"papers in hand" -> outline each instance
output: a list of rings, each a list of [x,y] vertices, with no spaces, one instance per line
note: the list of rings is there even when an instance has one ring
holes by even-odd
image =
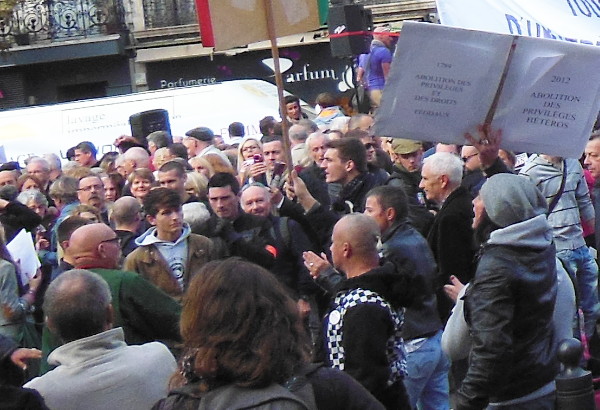
[[[23,285],[27,284],[36,273],[41,264],[37,256],[33,240],[31,234],[22,229],[7,245],[7,248],[13,260],[19,267],[21,276],[21,280]]]

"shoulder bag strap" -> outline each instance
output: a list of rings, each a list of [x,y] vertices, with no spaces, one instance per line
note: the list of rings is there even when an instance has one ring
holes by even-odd
[[[566,180],[567,170],[567,165],[566,160],[563,160],[563,168],[561,184],[556,194],[550,203],[548,207],[548,216],[553,211],[561,197],[564,191],[565,184]]]

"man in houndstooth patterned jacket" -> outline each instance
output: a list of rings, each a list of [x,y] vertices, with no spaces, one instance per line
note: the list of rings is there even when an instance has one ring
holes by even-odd
[[[409,302],[407,276],[398,274],[394,265],[390,263],[380,267],[377,246],[379,235],[379,228],[372,218],[359,214],[352,214],[344,217],[335,225],[332,236],[331,252],[334,266],[345,273],[346,277],[337,287],[332,308],[325,319],[327,357],[330,366],[347,372],[364,386],[389,409],[410,409],[407,395],[403,382],[405,371],[405,359],[402,339],[400,333],[403,320],[403,309]]]

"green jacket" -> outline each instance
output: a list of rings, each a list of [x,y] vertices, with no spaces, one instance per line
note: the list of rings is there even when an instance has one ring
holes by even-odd
[[[157,340],[169,342],[180,341],[179,326],[179,319],[181,311],[181,307],[179,303],[152,284],[135,273],[117,270],[94,268],[89,270],[98,274],[108,283],[112,297],[112,304],[114,312],[114,327],[123,327],[126,344],[141,344]],[[48,355],[56,348],[63,344],[45,326],[43,332],[42,348],[43,356],[41,365],[43,374],[50,370],[47,361]]]

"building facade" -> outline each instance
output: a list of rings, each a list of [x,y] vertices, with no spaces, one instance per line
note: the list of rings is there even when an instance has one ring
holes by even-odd
[[[216,53],[212,48],[202,47],[194,0],[24,0],[13,0],[15,6],[3,15],[0,6],[0,109],[101,97],[141,91],[214,83],[233,79],[256,78],[274,82],[269,41]],[[318,92],[342,93],[352,87],[351,60],[331,57],[326,27],[318,31],[280,38],[278,42],[285,88],[312,104]],[[383,0],[356,1],[371,9],[375,24],[386,22],[398,26],[406,19],[428,21],[435,17],[435,2],[418,0],[395,1]],[[321,10],[328,5],[320,0]]]

